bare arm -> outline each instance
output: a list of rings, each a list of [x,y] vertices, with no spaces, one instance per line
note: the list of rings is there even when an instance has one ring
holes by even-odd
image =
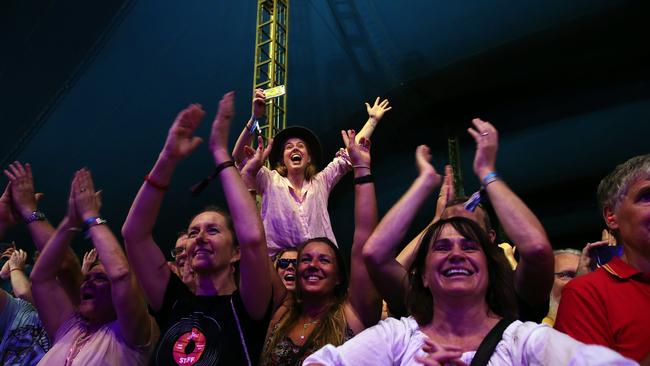
[[[10,279],[13,291],[15,296],[31,303],[33,303],[31,283],[24,272],[24,268],[27,257],[27,253],[21,249],[20,249],[13,252],[8,262],[10,274]]]
[[[134,347],[148,343],[151,337],[151,322],[143,296],[131,271],[126,258],[117,240],[106,224],[90,226],[87,230],[88,234],[97,252],[111,285],[111,292],[112,300],[122,334],[127,344]],[[99,196],[95,191],[94,184],[90,172],[86,169],[81,169],[76,173],[71,194],[73,195],[77,214],[85,223],[89,221],[100,217],[99,211],[101,206]]]
[[[249,315],[254,319],[261,319],[265,314],[271,300],[272,292],[271,278],[268,270],[270,265],[263,226],[255,203],[244,184],[238,171],[233,168],[224,168],[219,174],[229,210],[233,221],[235,234],[239,242],[240,254],[240,269],[239,290],[245,307]],[[228,134],[231,121],[234,115],[234,93],[230,92],[224,95],[220,103],[218,112],[212,127],[212,131],[210,139],[210,149],[217,165],[231,160],[228,151]]]
[[[193,135],[205,113],[199,104],[192,104],[179,113],[169,131],[165,145],[148,177],[148,181],[144,182],[134,200],[122,229],[127,256],[135,274],[143,289],[149,303],[154,310],[159,310],[162,305],[165,291],[171,272],[168,267],[164,255],[154,240],[152,235],[154,226],[159,213],[165,191],[161,188],[169,185],[173,173],[178,163],[191,154],[203,140]]]
[[[422,231],[411,240],[397,256],[397,261],[405,268],[409,268],[414,261],[419,245],[421,239],[428,227],[438,221],[446,207],[448,202],[454,199],[455,195],[453,183],[453,171],[451,165],[445,165],[445,174],[438,198],[437,199],[436,210],[433,220]]]
[[[35,192],[33,173],[30,164],[23,165],[19,162],[15,161],[4,171],[10,182],[10,193],[12,208],[17,221],[21,221],[31,216],[33,212],[38,211],[38,200],[43,194]],[[59,267],[58,277],[72,301],[77,305],[80,298],[79,291],[83,278],[79,262],[75,254],[71,248],[67,248],[64,259]],[[44,247],[54,232],[54,228],[47,219],[42,220],[36,220],[26,224],[28,230],[36,247],[37,250],[42,251]]]
[[[363,249],[363,255],[369,272],[377,289],[392,309],[404,309],[405,294],[408,287],[407,271],[395,258],[395,251],[420,207],[433,190],[440,185],[441,179],[429,162],[431,157],[427,146],[422,145],[416,149],[416,160],[419,171],[419,175],[407,191],[382,219]]]
[[[251,145],[254,135],[251,130],[255,119],[259,119],[265,115],[265,110],[266,104],[264,92],[262,89],[256,89],[254,92],[252,110],[252,116],[246,124],[238,138],[233,149],[232,156],[236,164],[239,169],[245,165],[246,155],[244,151],[245,147]]]
[[[374,183],[372,181],[361,184],[355,184],[355,192],[354,213],[355,227],[351,252],[351,261],[350,280],[348,292],[349,296],[349,303],[355,316],[360,322],[356,329],[352,328],[356,335],[365,328],[375,325],[381,318],[381,299],[368,273],[363,257],[363,247],[377,225],[377,206]],[[370,151],[370,141],[364,138],[360,139],[359,143],[356,142],[354,130],[342,131],[343,139],[350,156],[353,165],[358,167],[354,169],[355,179],[369,175],[371,162]],[[354,324],[348,321],[349,326]]]
[[[387,99],[381,100],[377,97],[372,107],[369,103],[365,103],[369,117],[367,121],[359,133],[356,138],[357,144],[361,138],[370,139],[376,127],[379,122],[383,117],[384,113],[393,108],[389,106],[389,102]]]
[[[540,305],[547,302],[553,283],[554,258],[550,243],[544,229],[539,221],[533,213],[519,197],[511,190],[503,180],[497,179],[490,182],[489,174],[496,172],[495,167],[496,155],[498,147],[498,132],[489,122],[485,122],[479,119],[473,119],[474,129],[470,128],[468,131],[476,141],[477,146],[474,164],[474,170],[478,178],[484,185],[499,220],[509,238],[513,240],[520,254],[520,258],[515,274],[515,289],[518,295],[529,305]]]
[[[75,306],[73,302],[57,277],[57,273],[61,262],[64,258],[66,254],[66,250],[75,233],[69,229],[76,227],[66,216],[60,224],[41,253],[39,259],[37,260],[31,273],[33,299],[41,320],[50,338],[54,339],[57,331],[62,324],[72,315],[75,310]]]

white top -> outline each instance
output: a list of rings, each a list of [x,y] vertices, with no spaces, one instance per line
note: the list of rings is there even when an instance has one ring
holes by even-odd
[[[593,345],[586,345],[545,325],[528,322],[515,321],[507,327],[488,364],[492,366],[511,365],[614,365],[638,365],[635,361],[628,359],[605,347]],[[367,365],[377,366],[384,365],[422,365],[415,360],[415,355],[426,356],[422,348],[426,335],[420,331],[418,324],[412,317],[399,319],[389,318],[372,327],[367,329],[339,347],[327,345],[306,359],[303,365],[317,363],[325,365],[352,365],[356,366]],[[464,352],[461,359],[469,365],[476,352]]]
[[[270,255],[274,255],[282,249],[297,247],[306,240],[318,237],[327,237],[336,244],[327,207],[330,192],[339,180],[352,168],[346,156],[338,156],[309,181],[304,181],[301,191],[301,197],[297,197],[291,183],[287,178],[280,175],[277,171],[262,167],[256,176],[257,190],[262,196],[261,213]]]

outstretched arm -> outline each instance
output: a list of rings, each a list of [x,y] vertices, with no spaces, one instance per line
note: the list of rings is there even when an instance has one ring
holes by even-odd
[[[389,102],[387,99],[381,100],[380,97],[377,97],[372,107],[369,103],[365,103],[369,117],[367,121],[359,133],[356,137],[356,141],[358,144],[361,138],[370,139],[376,127],[379,122],[383,117],[384,113],[393,108],[389,106]]]
[[[430,163],[431,155],[427,146],[421,145],[416,150],[416,163],[419,171],[419,175],[407,191],[382,219],[363,249],[363,255],[369,272],[377,289],[384,299],[392,309],[404,309],[404,300],[408,285],[407,271],[395,258],[396,249],[406,233],[412,221],[423,203],[432,191],[440,185],[441,178]]]
[[[438,221],[446,207],[448,202],[454,199],[455,195],[453,183],[453,171],[451,165],[445,165],[445,174],[436,205],[436,211],[434,217],[429,225],[426,227],[407,244],[397,257],[397,261],[405,268],[409,268],[414,260],[422,237],[425,233],[428,227]]]
[[[145,301],[138,287],[135,277],[131,271],[126,258],[117,240],[107,225],[103,224],[96,225],[88,225],[87,232],[96,250],[111,285],[111,295],[121,332],[127,344],[133,347],[147,344],[151,337],[151,319],[148,313]],[[90,171],[83,169],[76,173],[73,183],[73,195],[78,216],[86,223],[91,222],[100,217],[100,196],[96,193]]]
[[[252,131],[254,120],[262,118],[266,113],[266,103],[264,91],[258,88],[254,92],[252,110],[252,115],[251,117],[240,134],[233,149],[232,156],[238,168],[241,169],[245,164],[247,157],[244,150],[246,146],[250,146],[254,136],[254,131]]]
[[[238,171],[233,166],[228,151],[228,136],[230,124],[234,115],[234,92],[229,92],[222,97],[219,106],[219,110],[213,124],[210,139],[210,149],[213,155],[216,165],[222,167],[219,176],[233,223],[240,250],[240,270],[239,289],[245,307],[249,315],[254,319],[259,319],[263,318],[271,300],[272,293],[271,278],[268,270],[270,265],[262,223],[255,203],[244,184]]]
[[[347,322],[351,325],[357,325],[357,329],[352,328],[355,334],[377,323],[381,316],[381,299],[368,273],[363,257],[363,247],[377,225],[377,206],[374,182],[370,180],[364,183],[365,176],[372,178],[371,171],[370,141],[364,138],[360,139],[359,143],[356,142],[354,129],[346,131],[341,131],[345,145],[348,150],[352,164],[356,167],[354,171],[355,179],[355,194],[354,211],[355,227],[351,253],[350,285],[348,290],[349,296],[349,303],[356,318],[361,321],[359,325]]]
[[[54,339],[58,328],[74,313],[76,302],[73,302],[57,277],[57,273],[72,240],[81,222],[77,215],[73,198],[71,194],[68,200],[68,209],[67,213],[44,248],[35,264],[30,276],[32,283],[32,293],[39,316],[50,338]]]
[[[154,240],[152,234],[155,223],[158,216],[165,192],[178,163],[191,154],[203,140],[193,135],[205,113],[199,104],[192,104],[180,112],[170,128],[165,145],[147,178],[141,187],[131,207],[122,229],[127,256],[135,274],[141,284],[150,305],[155,311],[159,310],[162,305],[165,290],[171,273],[166,263],[166,258]]]
[[[518,295],[529,305],[535,307],[542,306],[547,303],[553,283],[554,258],[550,243],[544,229],[539,221],[533,213],[519,197],[496,174],[495,164],[498,147],[498,133],[492,124],[477,118],[472,121],[474,127],[467,130],[475,140],[477,145],[474,163],[474,172],[482,183],[489,197],[490,201],[503,228],[508,237],[513,240],[519,252],[520,257],[515,274],[515,289]]]
[[[37,203],[43,194],[35,192],[34,180],[32,170],[30,164],[24,165],[15,160],[4,172],[10,181],[10,188],[9,195],[11,199],[12,211],[16,222],[20,222],[29,218],[33,213],[38,211]],[[73,302],[77,304],[80,298],[79,293],[80,286],[83,280],[79,262],[74,252],[71,248],[67,248],[62,264],[58,267],[59,271],[57,276],[68,293]],[[39,219],[25,223],[37,250],[42,251],[44,247],[54,232],[54,229],[47,219]]]

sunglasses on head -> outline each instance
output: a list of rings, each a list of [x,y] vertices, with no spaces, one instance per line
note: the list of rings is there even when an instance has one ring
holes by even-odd
[[[282,258],[278,260],[278,267],[282,269],[284,269],[288,268],[289,264],[293,264],[295,268],[297,264],[297,259],[292,259]]]

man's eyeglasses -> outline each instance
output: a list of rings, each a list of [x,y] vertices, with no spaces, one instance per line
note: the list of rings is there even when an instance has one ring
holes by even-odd
[[[570,280],[576,277],[576,272],[574,271],[564,271],[560,272],[557,272],[553,274],[560,279],[565,280]]]
[[[295,268],[297,264],[297,259],[292,259],[282,258],[278,260],[278,266],[280,269],[284,269],[288,268],[289,264],[293,264]]]
[[[181,255],[185,253],[185,247],[176,247],[172,249],[171,249],[170,253],[171,253],[172,258],[176,258],[176,256]]]

